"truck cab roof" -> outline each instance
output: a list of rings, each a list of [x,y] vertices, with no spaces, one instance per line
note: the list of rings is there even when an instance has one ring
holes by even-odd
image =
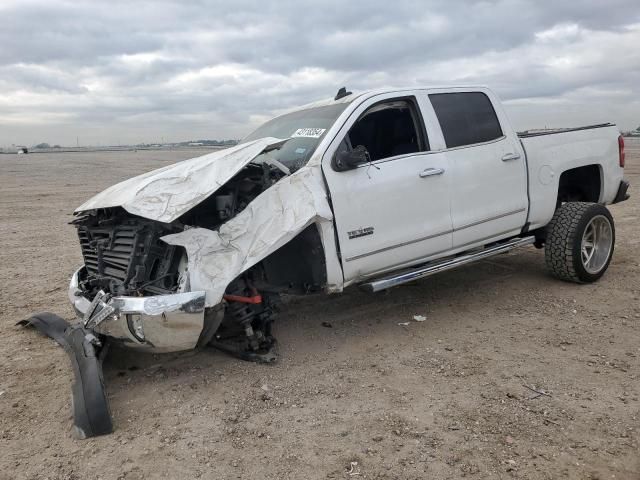
[[[337,99],[333,97],[323,99],[282,111],[282,115],[290,113],[319,107],[345,103],[350,103],[357,99],[365,100],[374,96],[395,93],[401,94],[406,92],[431,90],[440,92],[445,91],[449,91],[453,92],[460,91],[490,91],[489,87],[482,85],[457,85],[453,86],[439,85],[431,86],[401,87],[389,87],[359,91],[353,91],[347,95]]]

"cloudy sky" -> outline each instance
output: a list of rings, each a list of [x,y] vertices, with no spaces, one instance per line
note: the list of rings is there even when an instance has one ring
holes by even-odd
[[[330,0],[265,2],[258,0],[137,2],[113,0],[98,2],[47,0],[0,0],[0,145],[44,143],[74,145],[78,136],[80,144],[107,144],[170,141],[204,138],[239,138],[278,111],[333,95],[343,84],[354,90],[391,86],[467,84],[485,84],[495,89],[505,102],[517,129],[614,121],[624,130],[640,126],[640,4],[638,0],[548,0],[526,1],[384,0],[358,1]]]

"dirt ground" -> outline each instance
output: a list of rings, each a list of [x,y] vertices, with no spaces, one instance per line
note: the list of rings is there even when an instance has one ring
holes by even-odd
[[[338,296],[295,299],[284,308],[274,328],[282,358],[273,366],[245,363],[212,350],[154,357],[113,349],[104,369],[115,428],[114,434],[84,441],[71,438],[70,370],[66,354],[53,341],[13,325],[33,312],[51,311],[73,319],[66,293],[70,273],[82,262],[74,227],[68,225],[74,208],[96,192],[124,178],[195,155],[193,151],[0,155],[0,479],[292,478],[416,479],[421,478],[640,479],[640,251],[640,194],[634,190],[630,201],[610,207],[617,223],[617,248],[608,273],[597,284],[580,286],[555,280],[545,272],[543,252],[528,248],[380,294],[366,294],[354,289]],[[626,175],[634,185],[640,185],[640,142],[628,141]],[[549,393],[537,398],[523,383]],[[427,316],[425,322],[412,321],[414,314]]]

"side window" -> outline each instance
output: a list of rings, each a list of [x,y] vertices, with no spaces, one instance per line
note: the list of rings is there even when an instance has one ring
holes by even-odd
[[[435,111],[443,133],[447,148],[455,147],[489,141],[502,137],[503,135],[497,116],[489,98],[484,93],[478,92],[430,94],[429,98]]]
[[[428,144],[416,104],[413,99],[400,99],[378,103],[363,113],[350,130],[340,147],[354,149],[361,146],[366,148],[372,161],[410,153],[428,150]]]

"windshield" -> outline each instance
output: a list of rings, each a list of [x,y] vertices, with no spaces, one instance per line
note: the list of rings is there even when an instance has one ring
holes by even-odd
[[[268,121],[242,140],[242,143],[264,137],[274,137],[289,140],[278,149],[269,151],[258,156],[256,160],[264,159],[265,155],[282,163],[293,172],[306,164],[321,140],[340,114],[344,111],[349,103],[339,103],[337,104],[307,109],[286,114]]]

